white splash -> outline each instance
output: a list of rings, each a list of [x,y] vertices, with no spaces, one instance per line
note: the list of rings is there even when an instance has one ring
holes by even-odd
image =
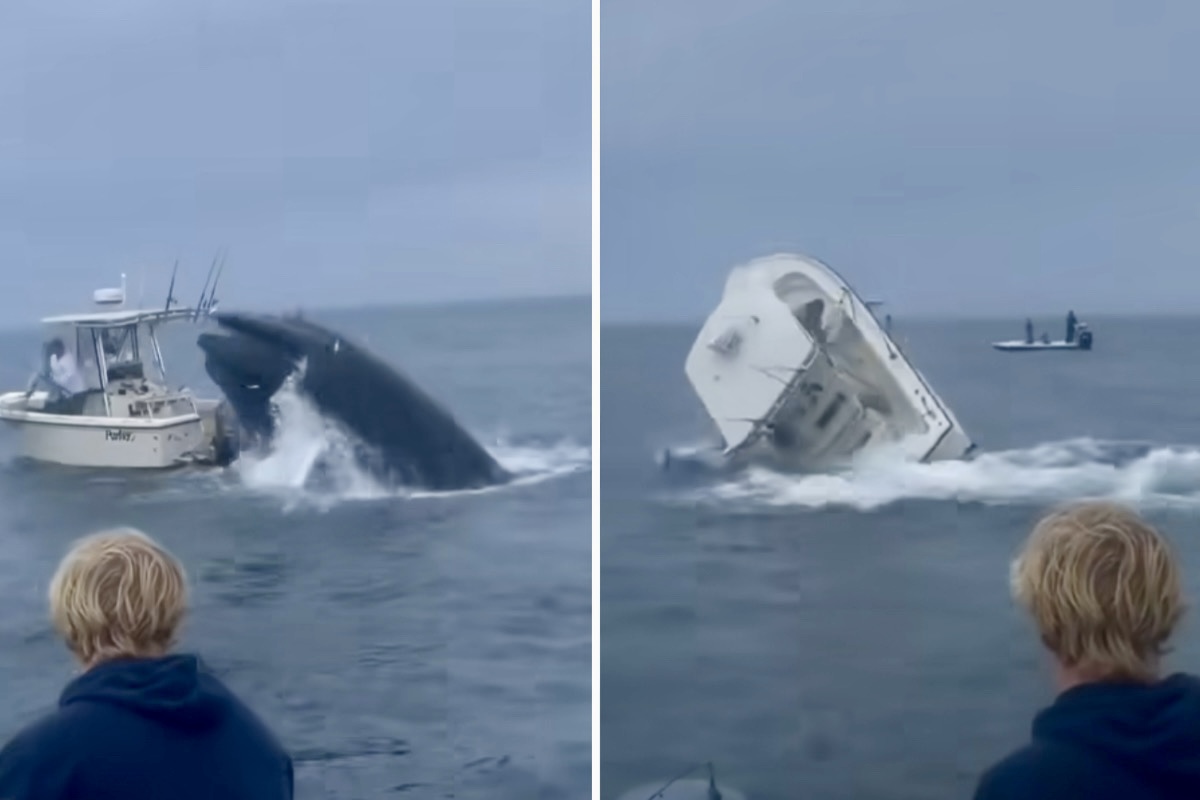
[[[1080,439],[1042,444],[1031,448],[982,454],[970,461],[947,461],[930,464],[874,459],[844,473],[807,476],[781,473],[758,467],[748,468],[723,482],[687,492],[683,500],[746,510],[765,507],[792,507],[814,509],[839,506],[869,511],[903,500],[934,500],[999,504],[1046,504],[1084,498],[1107,498],[1140,505],[1200,507],[1200,446],[1161,446]]]
[[[246,452],[233,466],[244,485],[257,490],[292,493],[314,490],[314,483],[320,483],[318,494],[345,499],[370,499],[384,496],[389,492],[358,466],[353,456],[353,439],[334,422],[324,417],[308,399],[296,391],[293,377],[274,396],[276,430],[268,449],[264,453]]]

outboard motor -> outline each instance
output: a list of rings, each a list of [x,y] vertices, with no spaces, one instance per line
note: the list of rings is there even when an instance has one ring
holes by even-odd
[[[1078,337],[1079,348],[1086,351],[1091,350],[1092,346],[1093,335],[1091,331],[1087,329],[1085,329],[1079,332]]]
[[[233,463],[239,456],[242,449],[242,430],[237,416],[226,400],[218,405],[214,415],[215,428],[213,446],[213,459],[215,466],[226,467]]]

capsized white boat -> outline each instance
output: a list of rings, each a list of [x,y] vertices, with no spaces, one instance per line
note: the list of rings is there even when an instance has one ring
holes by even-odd
[[[166,307],[158,310],[126,309],[124,284],[121,289],[100,289],[93,294],[95,303],[108,309],[42,319],[42,323],[49,329],[40,369],[33,375],[26,390],[0,394],[0,420],[18,433],[19,455],[36,461],[82,467],[160,469],[191,463],[223,464],[232,459],[236,441],[231,419],[221,401],[197,399],[188,389],[170,389],[157,333],[159,326],[177,321],[194,321],[212,312],[216,304],[212,293],[195,308],[173,308],[170,291]],[[73,386],[61,386],[50,364],[51,353],[60,360],[65,352],[76,364]]]
[[[734,269],[728,277],[720,304],[709,316],[690,350],[685,367],[686,375],[723,438],[725,457],[740,458],[766,457],[807,472],[847,466],[866,451],[888,448],[907,460],[932,461],[963,458],[975,448],[955,416],[876,319],[871,309],[835,271],[817,260],[803,255],[779,254],[757,259]]]
[[[1091,351],[1093,343],[1093,334],[1086,323],[1079,323],[1077,330],[1077,334],[1072,342],[1062,339],[1052,341],[1046,338],[1030,340],[1025,339],[992,342],[993,348],[1000,351],[1013,352],[1060,351],[1066,350]]]

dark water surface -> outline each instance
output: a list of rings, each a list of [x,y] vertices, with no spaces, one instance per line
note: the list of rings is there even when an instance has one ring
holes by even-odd
[[[306,486],[307,458],[324,448],[323,431],[301,416],[285,419],[286,445],[278,455],[221,473],[113,474],[40,467],[12,461],[13,436],[0,429],[0,684],[3,694],[2,738],[53,704],[73,665],[48,626],[45,593],[52,570],[72,539],[104,525],[131,524],[150,532],[182,558],[193,581],[195,606],[186,640],[279,731],[297,761],[298,798],[586,798],[590,785],[590,302],[586,300],[312,314],[383,354],[444,403],[504,464],[522,475],[517,485],[486,492],[413,497],[364,485],[362,476],[349,475],[341,490],[317,495]],[[23,388],[39,341],[36,331],[0,337],[0,374],[4,387]],[[193,327],[176,328],[165,353],[176,376],[209,394]]]
[[[693,763],[713,759],[719,777],[754,800],[968,797],[981,770],[1026,738],[1033,711],[1053,698],[1047,665],[1032,632],[1008,598],[1008,563],[1038,514],[1051,504],[1079,496],[1110,496],[1133,503],[1168,533],[1181,551],[1193,597],[1200,587],[1200,371],[1192,364],[1200,343],[1200,319],[1088,319],[1097,335],[1093,353],[1001,354],[988,342],[1021,336],[1021,319],[1010,321],[896,323],[900,340],[985,453],[972,463],[877,466],[853,475],[801,478],[752,469],[735,475],[661,473],[655,459],[661,448],[700,444],[709,424],[683,375],[683,362],[697,327],[608,327],[602,332],[601,753],[602,797],[614,799],[634,786],[665,780]],[[1194,617],[1186,621],[1171,666],[1200,670],[1200,639]],[[1060,321],[1045,323],[1056,336]]]

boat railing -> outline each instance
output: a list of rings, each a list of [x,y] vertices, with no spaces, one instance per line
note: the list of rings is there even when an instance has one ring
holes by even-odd
[[[842,291],[839,297],[837,305],[844,311],[848,311],[851,321],[858,324],[857,311],[857,307],[854,301],[855,297],[852,291],[847,287],[843,287]]]
[[[182,391],[159,394],[131,401],[129,405],[130,416],[154,419],[168,418],[187,414],[199,414],[199,410],[196,405],[195,400],[189,392]],[[163,411],[169,411],[164,416]]]
[[[823,356],[828,360],[828,356],[823,348],[815,347],[803,364],[790,369],[786,378],[771,375],[784,384],[784,389],[777,395],[770,408],[758,419],[752,421],[753,429],[739,444],[726,448],[725,454],[730,455],[749,449],[770,430],[779,414],[796,393],[805,375],[819,357]],[[761,370],[766,374],[771,374],[766,370]]]

